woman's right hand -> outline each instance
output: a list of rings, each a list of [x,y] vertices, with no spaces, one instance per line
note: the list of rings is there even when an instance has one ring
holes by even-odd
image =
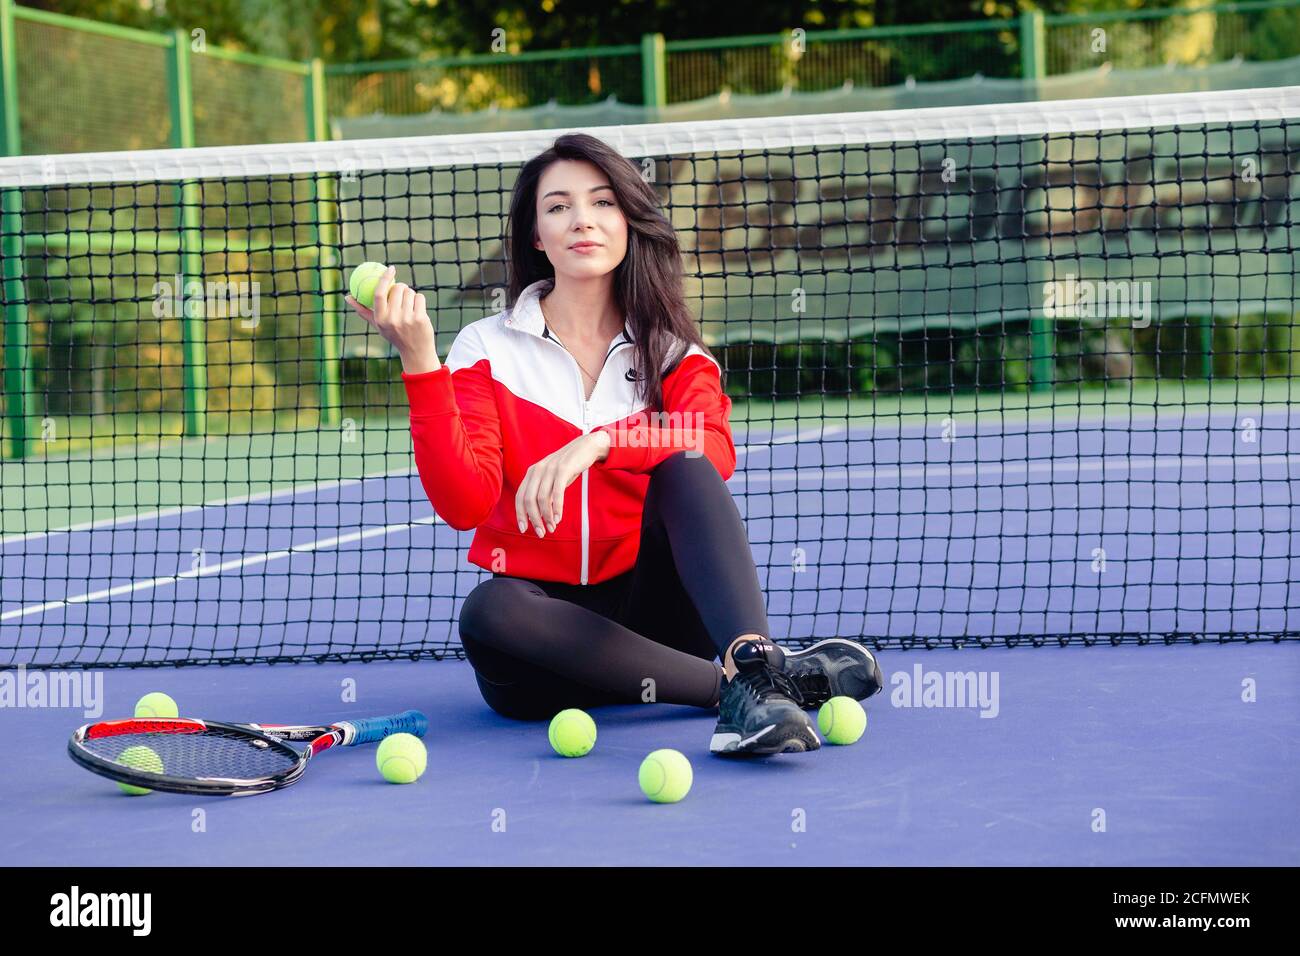
[[[396,267],[389,266],[376,284],[373,310],[365,307],[349,294],[345,298],[349,305],[387,341],[395,347],[401,356],[404,373],[413,374],[435,371],[442,367],[436,352],[436,343],[433,325],[427,313],[425,296],[403,283],[395,282]]]

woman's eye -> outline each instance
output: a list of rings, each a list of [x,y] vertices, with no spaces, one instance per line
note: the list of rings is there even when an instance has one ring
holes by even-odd
[[[569,204],[560,203],[546,209],[547,214],[567,209]],[[599,199],[595,201],[595,205],[613,207],[617,204],[611,199]]]

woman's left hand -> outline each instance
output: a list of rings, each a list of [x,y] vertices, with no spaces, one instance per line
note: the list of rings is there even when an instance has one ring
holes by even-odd
[[[548,530],[553,532],[562,518],[564,494],[568,486],[593,464],[604,459],[608,453],[610,438],[607,432],[593,432],[576,438],[560,449],[530,466],[516,494],[516,513],[520,532],[525,532],[530,522],[540,538]]]

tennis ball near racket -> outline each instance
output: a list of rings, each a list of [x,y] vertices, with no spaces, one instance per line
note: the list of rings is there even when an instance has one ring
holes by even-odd
[[[837,696],[831,698],[823,704],[818,713],[818,726],[825,739],[831,744],[846,745],[855,743],[862,737],[867,725],[867,714],[857,700],[847,696]]]
[[[141,697],[135,705],[134,718],[175,718],[179,716],[178,705],[169,695],[161,692],[152,692]]]
[[[386,272],[388,267],[381,263],[368,261],[362,263],[353,270],[349,279],[349,292],[355,300],[368,309],[373,309],[375,287],[380,277]]]
[[[638,780],[642,791],[651,801],[659,803],[675,803],[684,798],[691,788],[693,780],[692,768],[688,759],[678,751],[670,749],[660,749],[649,754],[640,765]]]
[[[141,745],[135,745],[125,749],[118,757],[117,762],[138,770],[156,773],[162,773],[164,769],[163,762],[157,753],[149,747]],[[118,781],[118,787],[127,795],[143,795],[151,793],[150,789],[139,787]]]
[[[397,733],[384,738],[378,748],[376,756],[376,765],[383,778],[390,783],[403,784],[413,783],[424,774],[427,764],[427,751],[422,741],[410,733]]]
[[[548,732],[548,739],[553,749],[559,754],[566,757],[582,757],[593,749],[597,736],[596,726],[590,715],[579,709],[567,709],[558,713],[551,721]]]

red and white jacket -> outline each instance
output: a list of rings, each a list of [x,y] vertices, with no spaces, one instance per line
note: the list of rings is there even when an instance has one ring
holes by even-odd
[[[513,308],[463,327],[440,370],[403,377],[409,400],[415,460],[423,486],[437,514],[458,531],[476,528],[468,559],[478,566],[512,576],[590,585],[629,571],[637,557],[643,504],[651,470],[677,451],[706,454],[725,481],[735,471],[736,455],[729,423],[731,401],[721,390],[719,365],[695,345],[663,379],[664,419],[650,416],[630,377],[635,353],[629,325],[611,347],[590,399],[586,399],[579,364],[545,325],[539,302],[551,279],[529,285]],[[555,531],[540,539],[531,525],[519,532],[514,497],[529,467],[574,439],[601,428],[611,433],[609,456],[586,471],[566,489],[562,517]]]

